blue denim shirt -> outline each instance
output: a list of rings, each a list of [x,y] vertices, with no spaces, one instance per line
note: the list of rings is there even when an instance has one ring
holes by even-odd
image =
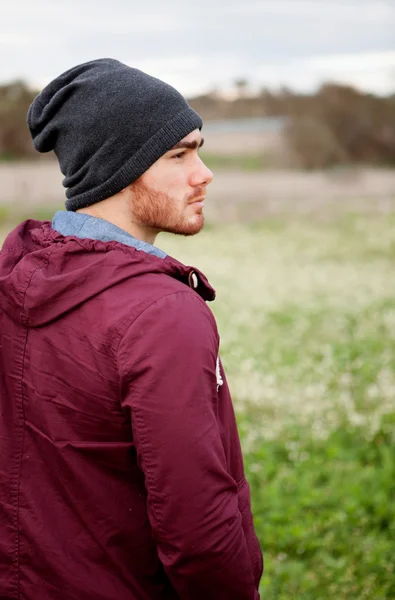
[[[125,231],[113,224],[105,220],[82,213],[71,211],[59,211],[55,213],[52,222],[52,228],[64,236],[74,236],[80,238],[87,238],[104,241],[116,241],[161,258],[166,258],[166,253],[154,246],[144,241],[138,240]]]

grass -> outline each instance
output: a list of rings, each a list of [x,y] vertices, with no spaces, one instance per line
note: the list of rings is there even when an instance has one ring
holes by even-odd
[[[221,356],[231,388],[241,436],[247,475],[251,485],[254,519],[265,557],[265,572],[261,585],[261,597],[266,600],[374,600],[395,598],[393,559],[395,552],[395,284],[393,269],[395,254],[395,215],[356,215],[323,221],[291,216],[261,223],[212,226],[193,239],[159,236],[158,245],[187,264],[193,264],[205,272],[218,292],[213,307],[221,337]]]
[[[262,598],[277,600],[351,600],[395,598],[393,560],[395,545],[395,281],[392,275],[395,252],[395,217],[354,215],[325,222],[293,217],[264,223],[218,227],[189,240],[167,237],[161,246],[187,263],[201,267],[217,289],[217,298],[213,305],[221,336],[221,356],[227,372],[238,417],[247,473],[251,486],[255,524],[265,556],[265,572],[261,586]]]
[[[27,205],[22,204],[15,207],[5,204],[0,204],[0,233],[10,230],[14,225],[26,219],[51,220],[54,214],[58,210],[64,210],[64,205],[56,205],[52,206],[44,205],[36,205],[33,209]]]

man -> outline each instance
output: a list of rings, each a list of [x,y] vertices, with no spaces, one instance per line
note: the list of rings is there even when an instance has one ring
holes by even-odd
[[[202,272],[177,262],[153,245],[159,231],[192,236],[202,230],[205,193],[213,175],[199,157],[202,121],[178,92],[165,83],[112,59],[100,59],[72,68],[49,84],[29,107],[28,123],[37,151],[55,151],[65,180],[67,210],[56,213],[52,223],[27,220],[9,234],[0,257],[0,598],[31,600],[256,600],[263,567],[261,551],[253,527],[250,498],[231,399],[219,357],[219,337],[214,318],[206,303],[216,296]]]

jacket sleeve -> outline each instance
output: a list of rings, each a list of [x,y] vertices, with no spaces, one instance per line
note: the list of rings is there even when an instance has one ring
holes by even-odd
[[[213,315],[201,298],[188,290],[167,295],[149,307],[129,326],[120,343],[118,357],[121,379],[123,407],[130,415],[138,463],[144,473],[147,492],[147,509],[159,557],[172,584],[182,600],[258,600],[259,596],[254,579],[253,566],[243,530],[242,517],[239,509],[237,483],[228,472],[226,458],[215,413],[217,398],[216,364],[219,340]]]

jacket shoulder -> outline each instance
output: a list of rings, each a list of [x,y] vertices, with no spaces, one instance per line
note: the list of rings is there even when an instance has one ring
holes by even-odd
[[[164,273],[147,273],[140,277],[135,277],[121,284],[116,294],[112,293],[111,303],[117,314],[118,330],[120,340],[126,331],[135,323],[144,329],[150,324],[154,331],[159,331],[164,319],[173,321],[174,327],[181,328],[190,320],[195,320],[202,326],[203,322],[217,334],[217,328],[214,315],[204,299],[193,289],[183,282]]]

